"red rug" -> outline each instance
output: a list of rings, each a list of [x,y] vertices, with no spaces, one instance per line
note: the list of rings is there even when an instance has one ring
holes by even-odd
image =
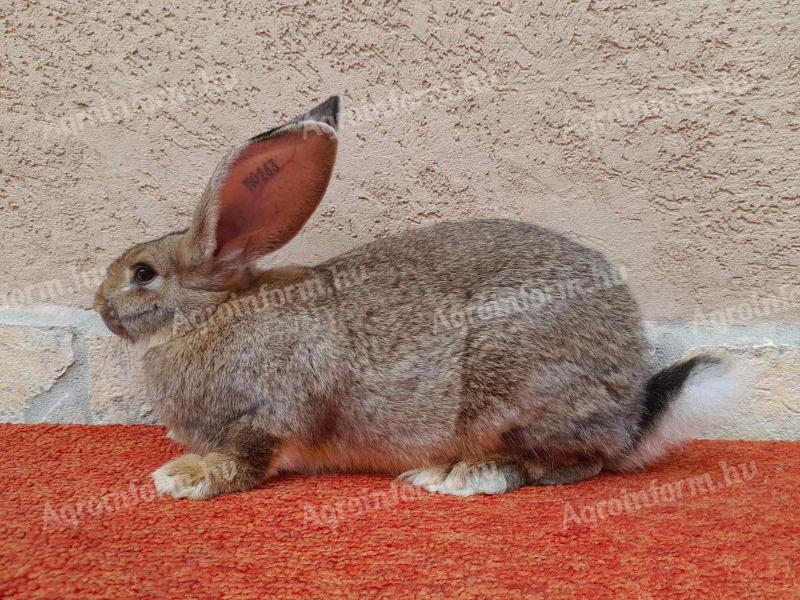
[[[200,502],[155,497],[148,473],[181,451],[165,439],[163,428],[139,426],[3,426],[0,459],[0,596],[16,598],[271,598],[391,597],[396,598],[591,598],[800,597],[800,442],[696,442],[646,472],[629,476],[609,475],[571,486],[526,489],[498,497],[455,498],[422,493],[384,476],[285,476],[251,492]]]

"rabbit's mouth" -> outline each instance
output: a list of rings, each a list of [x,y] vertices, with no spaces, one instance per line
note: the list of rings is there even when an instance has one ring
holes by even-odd
[[[154,305],[121,313],[117,310],[106,305],[100,312],[102,318],[107,327],[116,335],[126,339],[133,340],[134,338],[133,332],[141,328],[147,318],[154,314],[160,309],[160,305],[154,304]]]
[[[100,312],[104,324],[116,335],[130,340],[130,336],[127,331],[123,326],[120,320],[114,312],[109,310],[104,310]]]
[[[153,305],[153,306],[138,310],[129,312],[123,314],[119,314],[118,317],[121,320],[131,320],[140,318],[145,315],[153,313],[159,309],[159,305]]]

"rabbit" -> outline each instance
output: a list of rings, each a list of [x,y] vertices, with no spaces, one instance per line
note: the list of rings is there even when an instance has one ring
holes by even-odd
[[[200,499],[253,489],[278,473],[385,472],[432,492],[459,496],[506,493],[522,486],[575,483],[608,471],[635,470],[659,458],[669,446],[688,438],[683,425],[702,411],[708,390],[722,398],[726,373],[715,356],[698,355],[653,374],[639,310],[628,286],[601,253],[538,225],[502,219],[438,223],[373,241],[314,266],[258,267],[258,261],[294,238],[321,203],[335,164],[340,100],[336,95],[296,119],[252,138],[223,157],[206,187],[189,227],[130,248],[111,264],[95,298],[95,307],[111,331],[140,348],[148,390],[163,423],[188,452],[153,472],[157,492],[177,498]]]

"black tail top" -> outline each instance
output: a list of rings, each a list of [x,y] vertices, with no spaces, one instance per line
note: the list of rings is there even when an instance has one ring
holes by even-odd
[[[644,388],[643,409],[639,425],[639,438],[653,426],[655,422],[681,390],[689,376],[698,368],[718,364],[722,361],[716,357],[708,355],[700,355],[687,360],[676,363],[660,371],[648,380]]]

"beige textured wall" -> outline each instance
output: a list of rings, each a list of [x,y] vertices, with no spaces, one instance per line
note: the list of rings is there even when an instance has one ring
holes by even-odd
[[[0,303],[21,310],[40,303],[88,309],[99,270],[128,245],[187,225],[195,202],[218,158],[228,147],[338,92],[345,99],[339,160],[328,196],[302,236],[281,252],[280,260],[314,261],[385,234],[439,220],[492,215],[516,217],[565,231],[605,251],[626,270],[648,320],[717,326],[724,323],[768,327],[800,324],[800,105],[799,10],[792,1],[732,2],[720,0],[531,2],[500,0],[481,2],[242,2],[206,3],[41,1],[6,3],[1,17],[0,231],[5,278],[0,278]],[[93,341],[74,352],[91,355]],[[16,313],[11,323],[36,321]]]
[[[387,3],[290,2],[167,3],[147,1],[110,3],[48,1],[15,3],[4,15],[1,130],[2,258],[15,274],[0,281],[0,293],[59,277],[72,288],[72,272],[105,264],[128,244],[183,226],[217,158],[227,147],[294,114],[332,93],[343,93],[345,106],[340,158],[327,200],[304,237],[287,250],[293,257],[312,260],[393,231],[441,219],[489,215],[514,216],[570,232],[606,250],[626,267],[649,318],[676,318],[735,305],[756,295],[780,295],[783,284],[798,286],[800,194],[798,9],[791,2],[643,1]],[[81,289],[56,300],[88,307],[91,289]],[[800,311],[775,311],[770,319],[798,322]]]

